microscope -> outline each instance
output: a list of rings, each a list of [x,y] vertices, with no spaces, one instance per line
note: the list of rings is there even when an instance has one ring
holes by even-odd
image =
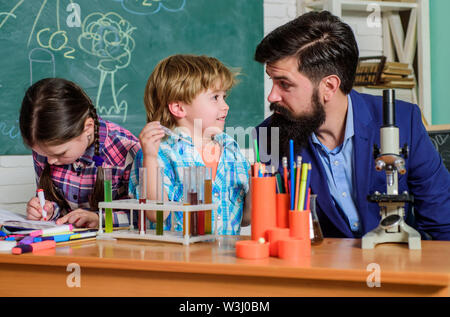
[[[395,125],[395,92],[393,89],[383,90],[383,125],[380,130],[380,149],[375,143],[374,148],[375,170],[386,172],[387,193],[374,192],[366,198],[371,202],[376,202],[380,207],[381,220],[377,227],[362,237],[362,249],[373,249],[376,244],[389,242],[400,243],[408,243],[410,249],[421,249],[421,236],[415,229],[406,224],[404,220],[405,212],[404,203],[413,203],[413,196],[406,191],[400,194],[398,192],[398,173],[402,174],[406,174],[405,163],[405,159],[408,155],[408,147],[406,143],[400,150],[399,143],[399,129]]]

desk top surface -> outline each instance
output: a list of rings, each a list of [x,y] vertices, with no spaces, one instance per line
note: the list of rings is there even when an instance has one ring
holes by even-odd
[[[55,266],[66,266],[73,261],[83,267],[123,270],[152,271],[251,276],[306,279],[365,281],[373,268],[370,264],[378,265],[384,282],[430,285],[450,285],[450,242],[442,241],[422,241],[422,250],[409,250],[406,244],[381,244],[370,250],[361,250],[361,239],[324,239],[323,243],[312,247],[311,257],[295,262],[272,257],[260,260],[249,260],[237,258],[235,254],[235,241],[250,237],[242,237],[222,236],[215,241],[194,243],[188,246],[177,244],[152,241],[118,240],[114,241],[100,240],[68,245],[62,245],[52,250],[45,250],[30,254],[14,255],[0,251],[0,263]]]

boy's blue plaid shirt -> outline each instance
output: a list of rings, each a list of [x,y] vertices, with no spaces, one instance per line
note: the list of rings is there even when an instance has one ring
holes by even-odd
[[[236,141],[224,132],[215,136],[214,140],[218,142],[221,147],[222,153],[217,168],[216,176],[213,182],[212,191],[212,197],[213,203],[218,204],[217,230],[219,235],[235,235],[240,233],[240,226],[245,198],[245,196],[249,189],[249,174],[250,165],[242,153]],[[158,165],[164,168],[164,180],[165,190],[170,201],[179,201],[183,194],[182,176],[182,167],[195,166],[205,166],[200,154],[193,145],[192,138],[178,129],[175,131],[182,137],[192,142],[189,143],[171,136],[167,136],[161,141],[158,156]],[[139,182],[139,169],[143,163],[142,149],[137,153],[130,177],[129,192],[131,197],[138,198],[137,189]],[[175,212],[176,222],[175,230],[182,231],[182,212]],[[165,223],[165,230],[170,229],[171,217],[170,214]],[[216,219],[213,212],[213,224]]]

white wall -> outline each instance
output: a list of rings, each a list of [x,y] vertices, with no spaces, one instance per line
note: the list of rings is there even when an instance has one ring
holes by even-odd
[[[25,209],[26,203],[34,194],[36,190],[34,171],[31,155],[26,155],[22,156],[0,156],[0,209],[4,209],[20,213],[25,215]]]
[[[297,16],[297,0],[264,0],[264,36],[266,35],[276,28],[288,22],[293,19]],[[270,115],[269,107],[269,103],[267,100],[272,85],[269,77],[265,73],[264,84],[265,91],[264,98],[265,102],[264,107],[264,119]]]

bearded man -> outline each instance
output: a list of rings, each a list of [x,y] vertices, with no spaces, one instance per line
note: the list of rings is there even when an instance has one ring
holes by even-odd
[[[270,108],[274,113],[257,127],[258,134],[262,128],[268,129],[268,140],[270,140],[270,128],[279,127],[279,155],[289,157],[289,139],[294,141],[295,157],[301,154],[303,161],[312,163],[311,192],[317,194],[317,214],[325,237],[359,238],[379,225],[380,209],[379,204],[367,201],[367,196],[377,191],[381,193],[386,192],[386,173],[375,171],[372,147],[380,141],[380,128],[383,124],[382,97],[360,94],[352,89],[358,62],[358,48],[352,29],[328,11],[306,13],[269,33],[258,45],[255,54],[255,60],[266,65],[266,72],[274,84],[268,97]],[[421,114],[419,106],[397,100],[395,114],[400,134],[400,144],[408,144],[410,152],[406,162],[406,173],[398,177],[399,194],[406,191],[414,196],[414,203],[406,205],[408,223],[419,231],[423,239],[450,240],[450,175],[433,145],[421,120]]]

